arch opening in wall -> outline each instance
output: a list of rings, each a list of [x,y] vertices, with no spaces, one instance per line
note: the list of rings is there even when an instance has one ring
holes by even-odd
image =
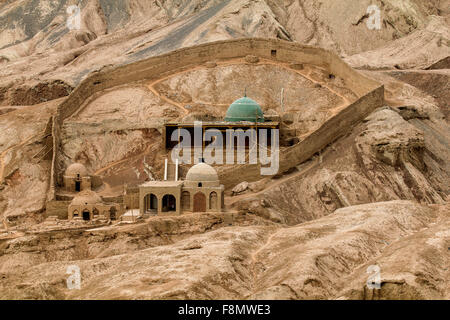
[[[77,179],[76,181],[75,179],[75,191],[77,192],[81,191],[81,181]]]
[[[214,210],[217,209],[217,193],[213,191],[213,192],[210,193],[209,200],[209,208]]]
[[[185,210],[190,210],[190,192],[186,191],[183,191],[182,194],[182,199],[181,197],[182,203],[182,209]]]
[[[83,209],[82,216],[83,220],[88,221],[90,220],[90,211],[86,209],[84,211]]]
[[[154,213],[158,211],[158,200],[155,194],[147,194],[144,198],[144,212],[149,213]]]
[[[99,210],[96,208],[94,208],[92,212],[94,217],[99,215]]]
[[[162,212],[171,212],[176,211],[176,199],[173,195],[169,194],[167,194],[163,196],[162,201]]]
[[[116,217],[117,210],[116,207],[112,206],[109,211],[109,215],[111,220],[115,220],[117,219],[117,215]]]
[[[72,213],[72,217],[79,217],[79,214],[78,210],[74,210]]]

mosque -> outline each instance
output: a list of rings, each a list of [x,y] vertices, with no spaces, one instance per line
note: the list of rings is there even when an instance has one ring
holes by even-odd
[[[67,216],[69,220],[78,219],[88,221],[97,218],[102,219],[116,220],[123,212],[123,205],[119,203],[107,203],[95,192],[91,188],[96,186],[98,184],[98,180],[89,175],[86,167],[80,163],[72,163],[66,170],[63,177],[64,186],[64,190],[69,193],[76,193],[67,208]]]
[[[222,141],[225,141],[227,145],[233,142],[233,138],[227,133],[227,129],[231,129],[236,130],[241,129],[245,131],[249,129],[254,129],[258,131],[265,130],[267,134],[267,140],[270,144],[271,138],[271,129],[279,129],[279,116],[264,116],[263,112],[259,104],[255,101],[247,97],[245,92],[244,97],[233,102],[229,107],[223,121],[202,121],[201,125],[202,133],[209,129],[214,129],[221,133],[222,137]],[[174,133],[180,129],[184,129],[188,131],[193,138],[195,122],[168,122],[164,124],[163,133],[163,144],[167,150],[174,148],[180,141],[180,137],[173,139]],[[202,138],[202,150],[209,144]],[[190,146],[194,147],[193,139]]]
[[[67,216],[69,220],[74,219],[92,220],[97,217],[112,220],[119,219],[133,221],[138,217],[147,217],[151,215],[178,215],[188,212],[224,212],[224,186],[220,183],[218,175],[215,169],[201,160],[187,171],[185,180],[178,180],[178,162],[175,176],[172,181],[167,179],[167,159],[163,181],[148,181],[136,187],[133,194],[124,194],[124,203],[106,203],[92,188],[102,183],[98,181],[98,177],[90,176],[85,166],[80,163],[74,163],[67,168],[63,177],[64,191],[75,195],[67,208]],[[226,129],[240,129],[245,130],[250,129],[267,130],[270,136],[271,129],[279,129],[279,122],[265,118],[262,110],[259,104],[245,95],[231,104],[223,121],[203,122],[202,129],[216,129],[223,135],[224,141],[229,142]],[[168,140],[172,135],[173,130],[178,128],[193,131],[194,123],[169,123],[165,124],[164,144],[168,150],[177,142]],[[204,141],[202,147],[206,147]]]

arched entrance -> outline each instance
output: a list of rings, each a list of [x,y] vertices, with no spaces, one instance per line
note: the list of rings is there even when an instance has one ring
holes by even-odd
[[[117,210],[114,206],[112,207],[111,207],[109,211],[111,212],[109,212],[110,218],[110,220],[116,220],[116,214]]]
[[[77,177],[75,181],[75,191],[77,192],[81,191],[81,179],[78,173],[77,176]]]
[[[196,212],[206,212],[206,197],[203,192],[199,192],[194,195],[193,205],[194,205],[193,211]]]
[[[183,210],[190,210],[190,193],[187,191],[183,191],[182,194],[182,206]]]
[[[83,209],[82,216],[83,220],[87,220],[86,221],[90,220],[90,211],[86,209],[84,211]]]
[[[144,198],[144,212],[146,213],[151,212],[156,213],[158,209],[158,201],[157,197],[153,194],[147,194]]]
[[[165,194],[162,200],[162,212],[167,212],[176,211],[176,199],[173,195],[169,194],[166,195]]]
[[[217,193],[215,192],[211,192],[209,198],[209,208],[213,210],[216,210],[217,208]]]

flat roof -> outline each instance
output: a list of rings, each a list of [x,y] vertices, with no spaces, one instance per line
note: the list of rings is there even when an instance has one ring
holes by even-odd
[[[142,187],[177,187],[182,185],[184,181],[178,180],[180,181],[169,180],[165,180],[167,181],[149,181],[144,183],[139,186]]]

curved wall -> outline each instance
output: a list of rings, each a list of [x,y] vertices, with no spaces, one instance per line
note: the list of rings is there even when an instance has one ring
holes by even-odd
[[[209,61],[239,58],[251,55],[282,62],[316,65],[325,69],[329,72],[344,79],[347,86],[360,98],[351,105],[357,104],[362,99],[367,100],[367,94],[382,86],[377,82],[366,77],[350,67],[335,54],[323,49],[275,39],[250,38],[213,42],[191,47],[179,49],[160,56],[153,57],[130,64],[114,67],[107,67],[92,73],[84,80],[79,85],[59,107],[53,125],[53,146],[52,177],[48,196],[49,200],[54,198],[55,186],[59,179],[64,166],[59,156],[61,127],[64,120],[74,114],[88,98],[97,92],[127,83],[160,78]],[[295,148],[291,150],[292,160],[287,159],[283,160],[282,168],[304,158],[306,153],[298,152]],[[309,143],[309,149],[316,149],[334,137],[333,130],[327,133],[325,129],[320,134],[326,133],[326,137],[319,139],[321,143]],[[377,91],[376,100],[382,100],[384,91]],[[356,116],[349,114],[353,123],[363,115]]]

